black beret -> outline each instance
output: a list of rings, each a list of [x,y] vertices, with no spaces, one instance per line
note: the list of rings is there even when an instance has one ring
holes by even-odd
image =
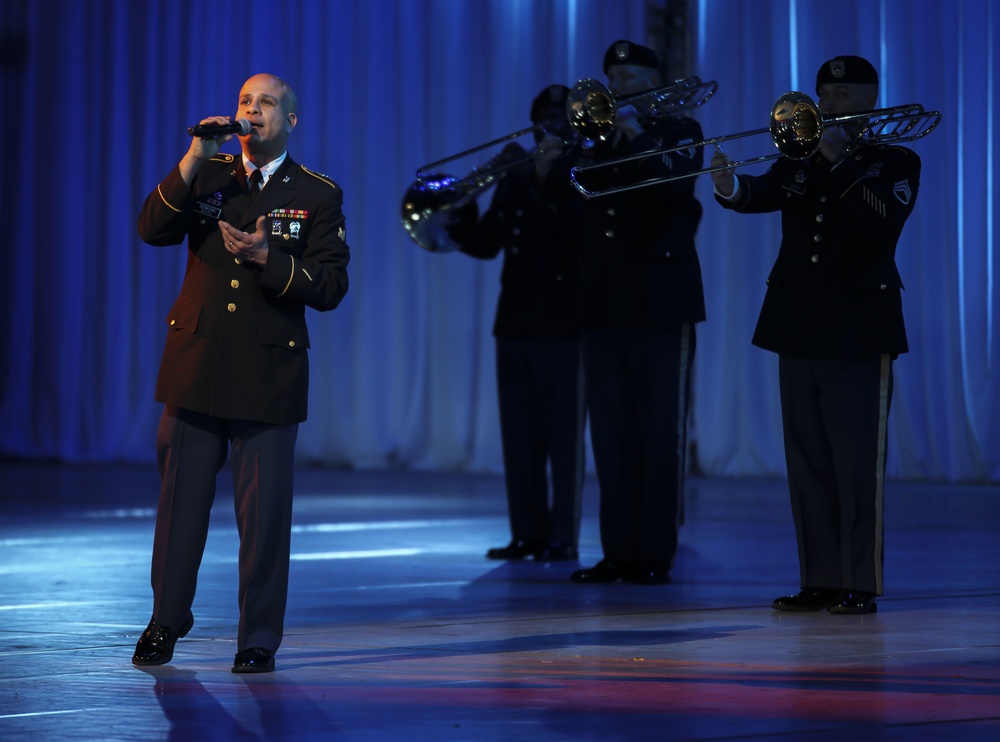
[[[854,84],[871,84],[878,85],[878,74],[874,66],[864,58],[856,56],[839,56],[824,63],[819,69],[816,79],[816,91],[818,95],[820,85],[833,83]]]
[[[551,112],[556,111],[560,113],[565,113],[566,101],[569,89],[566,85],[554,84],[546,87],[532,100],[530,118],[533,124],[544,122],[553,117]]]
[[[604,73],[607,74],[610,66],[615,65],[631,65],[650,68],[660,72],[660,63],[656,52],[651,48],[635,44],[626,40],[620,40],[613,43],[605,53],[603,67]]]

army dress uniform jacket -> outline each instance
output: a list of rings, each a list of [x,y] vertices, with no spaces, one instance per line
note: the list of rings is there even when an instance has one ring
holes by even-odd
[[[694,195],[695,177],[687,177],[669,182],[587,199],[580,290],[582,329],[589,331],[634,330],[660,331],[706,319],[700,262],[696,251],[695,236],[703,209]],[[590,190],[651,179],[694,172],[702,168],[703,148],[693,147],[579,174],[580,182]],[[703,140],[700,124],[688,117],[668,117],[643,121],[645,133],[630,141],[623,137],[619,143],[597,142],[590,157],[581,157],[580,166],[657,149],[678,146]]]
[[[507,173],[497,185],[488,209],[473,228],[455,236],[465,254],[481,259],[492,259],[502,252],[501,286],[493,328],[494,337],[515,338],[535,337],[576,338],[579,333],[577,299],[582,202],[569,180],[569,167],[575,155],[572,151],[555,161],[544,183],[540,185],[534,179],[534,160],[529,160]]]
[[[716,196],[722,206],[746,213],[782,211],[782,240],[777,258],[767,280],[767,290],[752,342],[762,348],[787,356],[808,359],[846,358],[886,354],[893,357],[908,350],[901,303],[902,282],[895,263],[896,245],[905,222],[914,206],[919,186],[920,159],[913,151],[899,146],[881,147],[863,146],[835,166],[819,154],[803,162],[780,157],[764,175],[753,177],[738,175],[739,187],[734,202]]]
[[[168,331],[156,387],[156,401],[219,418],[285,425],[304,421],[307,415],[309,338],[304,314],[307,306],[323,312],[336,308],[348,290],[349,249],[345,241],[342,191],[336,183],[286,158],[251,205],[241,158],[221,153],[200,167],[188,188],[176,167],[146,199],[139,218],[139,233],[143,241],[155,246],[176,245],[188,238],[188,259],[182,288],[168,316]],[[252,234],[257,218],[264,215],[269,250],[266,266],[241,261],[224,248],[219,219]]]

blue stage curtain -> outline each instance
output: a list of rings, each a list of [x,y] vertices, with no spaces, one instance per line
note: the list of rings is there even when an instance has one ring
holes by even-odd
[[[352,289],[339,310],[311,316],[311,418],[301,427],[298,450],[302,462],[355,466],[501,470],[491,329],[500,265],[426,252],[413,245],[401,227],[398,208],[418,166],[525,126],[532,96],[549,83],[602,77],[602,52],[616,38],[645,39],[647,2],[639,0],[302,0],[297,2],[157,0],[39,0],[0,3],[0,84],[5,98],[2,202],[6,213],[0,281],[0,455],[66,461],[150,461],[160,408],[152,396],[168,311],[184,275],[185,249],[148,247],[137,238],[136,220],[143,198],[178,161],[189,143],[184,129],[208,114],[233,114],[239,85],[254,72],[270,71],[289,81],[300,95],[299,124],[289,146],[295,159],[334,178],[344,187]],[[913,100],[946,112],[940,130],[912,146],[925,161],[921,194],[899,250],[912,352],[899,360],[891,424],[890,474],[914,479],[1000,480],[996,380],[997,339],[993,252],[997,129],[995,119],[998,13],[991,0],[847,0],[836,4],[807,0],[691,0],[697,47],[692,73],[721,83],[716,97],[697,114],[707,135],[762,127],[773,99],[791,87],[811,93],[816,65],[836,53],[863,53],[883,68],[882,105]],[[748,343],[778,239],[777,218],[728,215],[713,204],[708,177],[697,185],[707,211],[699,239],[710,318],[700,329],[691,426],[698,468],[714,475],[782,475],[783,467],[774,358]]]

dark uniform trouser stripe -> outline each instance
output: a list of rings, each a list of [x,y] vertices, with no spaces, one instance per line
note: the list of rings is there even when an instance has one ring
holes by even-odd
[[[684,482],[686,463],[687,429],[687,408],[689,401],[689,370],[691,366],[691,323],[683,323],[681,327],[681,336],[679,358],[678,383],[677,448],[674,454],[678,462],[677,473],[677,510],[675,514],[678,523],[683,522],[684,504],[685,497]]]
[[[883,574],[884,524],[883,515],[884,477],[886,466],[887,436],[887,429],[890,395],[891,367],[891,359],[889,354],[882,354],[880,358],[879,418],[878,427],[878,446],[876,476],[875,511],[875,545],[873,557],[874,561],[877,590],[878,595],[883,594]]]
[[[576,495],[574,519],[575,527],[573,543],[577,543],[579,539],[579,531],[582,512],[582,493],[585,482],[586,470],[586,411],[585,376],[582,352],[582,342],[578,345],[577,364],[577,415],[576,440],[577,464],[574,488]]]

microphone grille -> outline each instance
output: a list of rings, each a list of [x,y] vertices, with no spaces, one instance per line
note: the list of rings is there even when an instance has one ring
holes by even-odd
[[[240,126],[239,135],[246,135],[250,133],[251,129],[251,124],[248,119],[243,118],[239,118],[234,122]]]

